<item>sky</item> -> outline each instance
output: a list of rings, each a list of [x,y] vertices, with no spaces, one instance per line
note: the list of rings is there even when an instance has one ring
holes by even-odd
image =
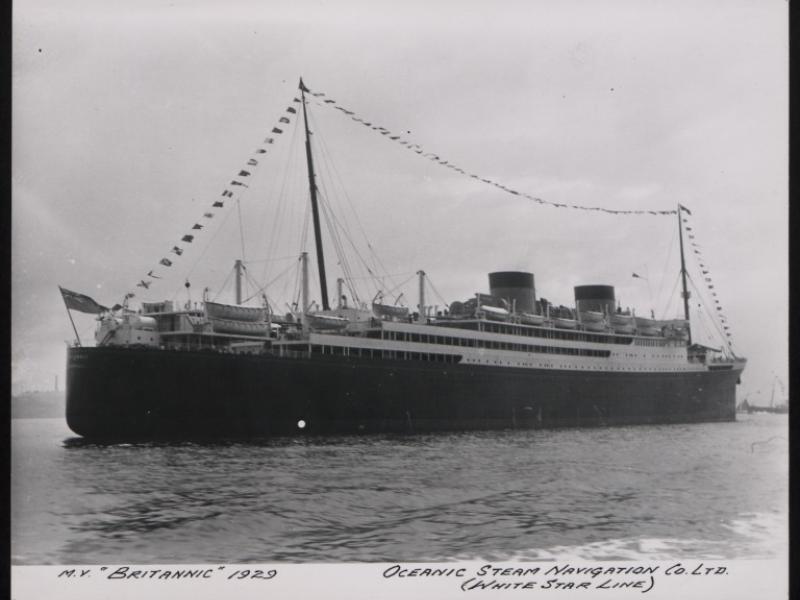
[[[732,332],[735,352],[749,359],[739,392],[767,400],[776,374],[786,383],[788,367],[788,113],[787,2],[777,1],[670,1],[397,2],[321,1],[265,2],[23,0],[13,5],[12,383],[15,390],[51,389],[57,376],[63,388],[66,344],[74,335],[56,285],[84,293],[109,306],[134,291],[138,300],[199,299],[203,287],[229,301],[232,288],[224,285],[234,259],[244,256],[254,282],[276,281],[266,292],[278,308],[292,300],[297,254],[314,249],[309,237],[302,243],[308,200],[300,124],[295,118],[265,156],[252,154],[297,95],[298,78],[367,120],[373,121],[470,172],[547,201],[620,210],[672,210],[679,202],[692,210],[688,220]],[[413,273],[423,268],[433,284],[430,303],[465,299],[488,289],[487,272],[522,269],[534,273],[537,293],[558,304],[571,304],[575,284],[613,284],[621,304],[664,318],[679,314],[676,216],[618,215],[543,206],[456,173],[387,139],[316,99],[308,105],[322,193],[366,261],[375,255],[410,305],[417,301]],[[180,257],[168,253],[254,155],[260,160],[238,202],[215,214]],[[166,255],[175,261],[147,291],[135,286]],[[330,295],[341,272],[331,238],[325,237]],[[698,339],[717,346],[706,317],[692,316]],[[83,342],[93,339],[94,318],[73,313]],[[688,251],[689,274],[703,288],[697,256]],[[354,278],[366,274],[359,257],[351,258]],[[376,290],[365,285],[361,299],[369,301]]]

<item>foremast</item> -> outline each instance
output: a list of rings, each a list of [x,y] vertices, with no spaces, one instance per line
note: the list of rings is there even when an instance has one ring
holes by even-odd
[[[687,288],[687,274],[685,262],[684,248],[682,230],[683,232],[682,221],[682,216],[681,211],[686,210],[682,205],[678,204],[677,215],[678,219],[679,241],[680,251],[681,275],[682,285],[682,295],[684,307],[684,317],[687,324],[688,341],[688,345],[692,346],[691,329],[689,307],[689,292]]]
[[[312,209],[312,214],[314,229],[317,261],[318,265],[321,292],[322,308],[326,311],[330,309],[327,291],[324,257],[321,232],[319,213],[313,161],[310,140],[310,134],[307,115],[305,93],[308,89],[305,86],[301,77],[299,83],[299,87],[301,94],[301,101],[303,112],[305,136],[305,145],[307,162],[309,186]]]

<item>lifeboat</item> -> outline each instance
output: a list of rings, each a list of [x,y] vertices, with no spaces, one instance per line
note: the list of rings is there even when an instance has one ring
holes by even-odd
[[[630,325],[632,328],[635,324],[635,319],[633,315],[621,313],[613,313],[610,317],[610,322],[613,328],[619,327],[626,326]]]
[[[530,313],[521,313],[519,316],[521,323],[529,325],[542,325],[544,322],[544,316]]]
[[[348,319],[330,314],[312,313],[307,315],[309,326],[315,330],[340,330],[346,328],[350,321]]]
[[[409,309],[406,307],[387,305],[374,302],[372,304],[372,310],[375,317],[382,319],[388,319],[407,320],[409,313]]]
[[[604,313],[597,311],[584,311],[580,313],[580,317],[581,321],[585,324],[590,323],[596,323],[604,321],[605,317]]]
[[[480,307],[480,311],[482,311],[486,318],[493,320],[506,321],[510,315],[509,311],[505,309],[486,305]]]
[[[583,326],[586,331],[597,332],[602,332],[606,331],[607,327],[607,323],[605,321],[591,322],[587,322],[583,321]]]
[[[211,319],[229,320],[247,322],[266,321],[266,309],[259,307],[252,307],[224,304],[206,301],[204,303],[206,316]]]
[[[238,320],[209,317],[208,322],[212,325],[212,330],[216,333],[224,333],[241,335],[260,336],[266,336],[269,328],[267,322],[259,322]]]
[[[653,319],[639,317],[635,317],[635,321],[637,330],[640,335],[649,336],[656,336],[660,335],[663,324],[663,322]]]
[[[556,328],[565,329],[576,329],[577,325],[577,320],[573,319],[558,317],[554,317],[552,320]]]

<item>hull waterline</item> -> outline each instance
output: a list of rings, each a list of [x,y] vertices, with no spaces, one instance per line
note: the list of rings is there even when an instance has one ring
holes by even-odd
[[[68,349],[67,374],[67,424],[76,434],[93,439],[168,439],[255,437],[301,434],[373,433],[571,427],[723,421],[735,421],[735,387],[739,372],[731,370],[667,373],[583,372],[467,365],[333,356],[285,358],[264,354],[248,356],[215,352],[100,347]]]

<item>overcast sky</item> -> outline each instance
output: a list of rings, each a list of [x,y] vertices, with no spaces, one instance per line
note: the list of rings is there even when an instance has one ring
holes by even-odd
[[[249,273],[262,284],[288,268],[299,251],[307,199],[301,138],[295,118],[266,156],[252,154],[293,101],[301,74],[311,88],[468,171],[552,202],[624,209],[669,210],[680,201],[693,211],[689,220],[731,328],[736,351],[750,359],[741,388],[768,396],[774,372],[786,380],[788,359],[787,224],[787,3],[779,0],[663,2],[342,2],[70,1],[24,0],[14,3],[13,156],[13,382],[16,389],[51,389],[55,375],[64,381],[65,341],[74,337],[56,285],[88,294],[108,306],[134,290],[139,300],[186,299],[185,279],[195,300],[205,285],[220,293],[232,261],[241,255],[238,214],[229,202],[186,250],[147,292],[135,286],[204,214],[250,157],[259,156],[241,205]],[[623,305],[672,317],[681,305],[673,288],[678,272],[676,217],[624,216],[543,206],[481,183],[421,157],[316,100],[310,107],[320,181],[328,201],[367,257],[365,237],[397,283],[422,268],[447,302],[488,290],[486,272],[521,268],[535,273],[537,295],[570,305],[574,284],[613,284]],[[274,302],[290,301],[293,281],[285,276],[267,291]],[[81,337],[91,340],[94,323],[90,315],[74,315]],[[341,273],[328,240],[329,292]],[[688,253],[691,277],[703,282],[694,254]],[[416,296],[414,280],[403,288],[411,304]],[[706,321],[697,320],[696,331],[703,340]]]

